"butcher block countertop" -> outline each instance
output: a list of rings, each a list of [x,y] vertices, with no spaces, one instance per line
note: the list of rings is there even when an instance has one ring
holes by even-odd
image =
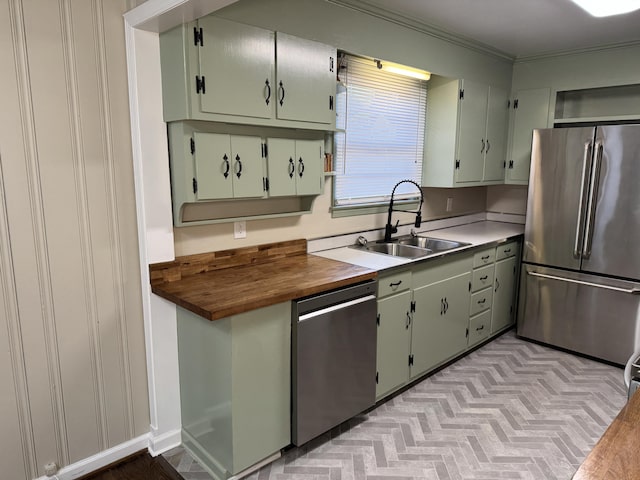
[[[575,474],[572,480],[635,480],[640,479],[640,390],[638,390],[617,416]]]
[[[312,255],[306,254],[307,240],[294,240],[237,249],[179,257],[173,261],[150,265],[152,292],[209,320],[216,320],[256,309],[377,278],[377,272],[370,269]]]

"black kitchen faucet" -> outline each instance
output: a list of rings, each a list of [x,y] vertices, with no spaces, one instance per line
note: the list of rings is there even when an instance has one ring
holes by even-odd
[[[397,232],[399,220],[396,222],[395,227],[392,223],[392,212],[394,211],[410,213],[416,214],[415,223],[416,228],[420,227],[421,223],[421,210],[424,200],[423,193],[419,185],[414,180],[400,180],[393,188],[389,205],[387,223],[385,227],[385,234],[384,241],[387,242],[391,241],[391,235]],[[393,208],[395,191],[397,187],[404,183],[410,183],[416,186],[420,194],[420,204],[418,210],[414,212],[409,210],[395,209]]]

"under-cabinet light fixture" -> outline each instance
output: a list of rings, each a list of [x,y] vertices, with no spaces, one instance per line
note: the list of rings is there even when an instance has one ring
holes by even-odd
[[[386,61],[374,60],[378,68],[382,70],[387,72],[410,77],[426,81],[430,80],[430,73],[426,71]]]
[[[640,0],[571,0],[591,15],[597,17],[604,17],[628,13],[640,9]]]

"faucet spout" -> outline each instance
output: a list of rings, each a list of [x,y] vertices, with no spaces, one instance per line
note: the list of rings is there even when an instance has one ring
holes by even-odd
[[[415,222],[414,224],[417,229],[421,224],[421,210],[424,200],[423,192],[418,184],[412,180],[402,180],[393,187],[389,204],[387,222],[385,226],[385,234],[384,241],[387,242],[391,241],[391,236],[395,233],[397,233],[397,228],[400,220],[396,221],[395,227],[392,223],[392,215],[393,211],[399,211],[416,214]],[[417,212],[410,211],[393,208],[394,202],[394,195],[397,187],[404,183],[410,183],[416,186],[420,194],[420,202]]]

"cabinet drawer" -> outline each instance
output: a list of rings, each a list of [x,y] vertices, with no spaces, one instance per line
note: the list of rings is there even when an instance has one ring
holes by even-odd
[[[470,254],[460,253],[428,261],[421,265],[414,267],[412,278],[412,286],[415,288],[439,282],[447,278],[451,278],[471,271],[472,267],[472,258]]]
[[[518,242],[510,242],[502,245],[499,245],[496,249],[496,260],[500,260],[509,257],[517,255],[518,251]]]
[[[492,246],[492,248],[485,249],[478,252],[474,255],[473,263],[473,267],[476,268],[486,265],[491,264],[495,261],[495,250]]]
[[[471,295],[469,314],[471,316],[475,315],[481,312],[490,308],[491,306],[493,294],[493,288],[487,288]]]
[[[406,290],[410,289],[412,277],[411,271],[403,271],[392,274],[379,277],[378,282],[378,298],[380,298]]]
[[[470,346],[474,345],[488,337],[490,329],[491,315],[491,311],[489,310],[470,318],[469,325],[468,345]]]
[[[473,271],[472,282],[472,292],[476,292],[485,288],[489,287],[493,285],[494,275],[494,265],[487,265],[487,266],[476,269]]]

